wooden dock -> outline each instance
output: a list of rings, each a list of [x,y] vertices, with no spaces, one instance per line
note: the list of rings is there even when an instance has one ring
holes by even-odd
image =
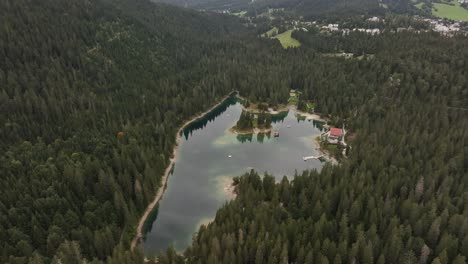
[[[312,159],[317,159],[317,160],[322,158],[323,157],[325,156],[323,155],[319,155],[321,156],[304,156],[303,159],[305,161]]]

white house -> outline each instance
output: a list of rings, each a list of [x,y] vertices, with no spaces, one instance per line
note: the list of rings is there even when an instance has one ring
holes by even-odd
[[[338,31],[339,29],[339,25],[337,24],[328,24],[328,29],[331,31]]]

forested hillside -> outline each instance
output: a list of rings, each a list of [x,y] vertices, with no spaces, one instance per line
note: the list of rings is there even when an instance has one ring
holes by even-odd
[[[261,177],[253,171],[237,179],[238,197],[219,210],[213,223],[201,227],[184,257],[190,263],[432,263],[466,263],[468,254],[468,161],[467,157],[468,123],[468,54],[466,38],[442,38],[435,34],[406,34],[387,34],[362,41],[369,43],[365,53],[374,55],[368,57],[334,58],[350,68],[327,68],[329,75],[336,82],[328,85],[315,75],[316,70],[299,68],[308,73],[296,87],[311,100],[317,100],[319,111],[346,117],[354,134],[349,158],[343,160],[340,166],[325,166],[321,172],[312,171],[300,173],[291,182],[285,178],[276,185],[272,176]],[[348,51],[365,46],[358,42],[348,42],[344,37],[326,51],[331,53],[337,47]],[[170,250],[159,258],[161,263],[182,263],[182,259]],[[315,38],[315,47],[325,47],[328,40]],[[303,40],[314,35],[303,34]]]
[[[84,257],[104,260],[121,241],[126,247],[138,218],[159,187],[161,174],[166,166],[175,141],[175,133],[182,121],[206,109],[232,90],[231,86],[219,85],[219,61],[232,35],[242,35],[244,30],[234,19],[211,14],[203,14],[164,5],[153,5],[146,1],[63,1],[53,0],[37,1],[0,1],[0,132],[0,263],[49,262],[61,244],[61,249],[80,247]],[[72,239],[76,244],[63,242]]]
[[[275,185],[269,177],[262,181],[253,173],[240,180],[238,198],[220,210],[215,222],[200,232],[186,255],[190,263],[302,262],[312,259],[316,262],[354,263],[398,263],[402,260],[420,258],[422,250],[429,263],[437,257],[441,263],[454,263],[467,254],[468,241],[466,169],[468,54],[466,37],[443,38],[435,34],[384,34],[374,38],[358,34],[348,36],[321,36],[303,33],[296,36],[303,44],[301,48],[284,50],[276,40],[261,39],[233,17],[197,12],[142,0],[44,1],[0,0],[0,205],[0,263],[79,263],[84,259],[114,263],[138,263],[144,261],[140,253],[129,254],[128,245],[139,217],[160,186],[160,181],[175,142],[175,133],[182,122],[205,110],[232,91],[237,90],[251,102],[267,102],[270,106],[287,102],[290,88],[301,90],[303,98],[315,102],[317,110],[339,125],[344,119],[356,134],[348,160],[339,167],[327,167],[321,173],[307,172],[296,180]],[[354,58],[347,59],[328,56],[342,51],[356,53]],[[161,263],[168,262],[167,256],[160,256]]]
[[[366,14],[377,15],[382,15],[389,12],[402,13],[414,13],[418,11],[409,0],[258,0],[254,1],[246,0],[152,0],[155,2],[162,2],[200,9],[223,11],[226,10],[235,11],[244,10],[253,13],[260,13],[269,8],[284,8],[287,12],[291,12],[307,18],[323,18],[332,16],[337,18],[342,17],[347,17]]]
[[[33,1],[0,1],[0,54],[0,114],[0,177],[0,263],[49,262],[56,255],[81,251],[84,258],[105,260],[120,242],[126,250],[139,217],[161,184],[160,178],[169,160],[178,127],[183,121],[206,109],[233,90],[238,90],[252,102],[265,101],[275,104],[286,102],[290,87],[300,75],[294,75],[293,60],[284,60],[289,56],[303,56],[295,51],[286,52],[274,41],[262,41],[242,26],[235,18],[187,10],[159,4],[155,5],[143,0],[133,1],[61,1],[57,0]],[[310,63],[319,62],[320,58],[311,54]],[[339,62],[323,62],[331,66]]]

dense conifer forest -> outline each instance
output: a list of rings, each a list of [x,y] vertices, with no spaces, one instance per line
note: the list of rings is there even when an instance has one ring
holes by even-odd
[[[352,42],[346,37],[329,37],[317,38],[312,34],[305,34],[299,37],[309,48],[323,52],[336,52],[338,48],[350,52],[360,49],[371,56],[332,59],[340,62],[340,66],[330,67],[323,71],[301,69],[306,74],[294,87],[303,92],[302,97],[317,101],[317,111],[337,117],[335,123],[345,122],[352,127],[355,138],[351,143],[350,155],[338,167],[327,166],[320,172],[312,171],[300,173],[291,182],[285,178],[277,185],[269,175],[262,178],[254,171],[240,178],[237,188],[239,196],[219,210],[214,222],[200,229],[191,247],[184,254],[189,263],[445,263],[466,263],[468,254],[468,178],[467,171],[468,107],[467,59],[466,38],[444,38],[434,34],[388,34],[372,38],[355,36],[357,41]],[[162,263],[178,262],[174,253],[170,250],[160,258]],[[317,72],[335,81],[324,84]],[[337,45],[326,45],[331,39]]]
[[[142,253],[128,251],[136,223],[161,184],[160,180],[175,143],[175,134],[182,122],[205,110],[233,91],[238,91],[251,102],[266,102],[271,105],[286,104],[290,89],[300,90],[302,99],[316,102],[315,109],[338,125],[345,122],[354,135],[348,157],[337,167],[327,165],[321,172],[312,171],[301,173],[294,179],[275,184],[272,178],[252,172],[237,179],[238,197],[220,209],[213,224],[201,228],[183,257],[170,250],[159,257],[159,263],[279,263],[466,263],[468,254],[468,143],[468,53],[466,37],[445,38],[436,34],[388,33],[372,37],[363,34],[321,36],[312,32],[295,35],[303,44],[301,48],[284,50],[277,41],[257,38],[254,29],[244,27],[237,18],[150,3],[144,0],[44,1],[0,0],[0,215],[0,263],[80,263],[85,259],[99,263],[142,263]],[[343,51],[356,54],[352,59],[328,56]]]
[[[79,246],[84,258],[105,260],[121,241],[126,249],[138,218],[160,185],[160,178],[166,166],[175,141],[175,133],[182,121],[206,109],[232,90],[231,86],[222,84],[220,63],[224,50],[230,46],[230,34],[241,35],[244,29],[231,18],[212,14],[202,15],[196,12],[163,5],[155,6],[146,1],[15,1],[0,1],[0,87],[1,126],[0,131],[0,173],[2,183],[0,189],[0,263],[49,262],[59,248]],[[71,244],[63,241],[77,241]]]
[[[413,2],[409,0],[258,0],[254,1],[246,0],[157,0],[154,2],[163,2],[187,7],[187,6],[200,9],[213,10],[229,10],[233,11],[240,10],[246,10],[250,13],[261,13],[269,8],[280,9],[301,15],[307,18],[324,18],[332,16],[337,18],[363,14],[382,15],[390,11],[398,13],[416,13],[420,12],[417,8],[413,6]]]
[[[291,181],[286,178],[276,185],[273,177],[266,175],[262,178],[253,171],[237,179],[238,197],[219,210],[213,223],[200,228],[185,256],[189,263],[435,263],[466,263],[468,254],[468,176],[467,172],[468,108],[467,58],[466,39],[442,38],[436,35],[396,34],[374,38],[380,45],[370,47],[375,53],[372,58],[337,59],[344,65],[353,65],[348,72],[338,69],[328,68],[335,81],[331,86],[318,82],[312,70],[297,87],[306,96],[317,101],[319,110],[346,118],[355,135],[349,157],[339,166],[325,166],[321,172],[312,171],[300,173]],[[172,250],[160,257],[161,263],[180,263]],[[361,47],[359,42],[351,43],[338,41],[342,46]]]

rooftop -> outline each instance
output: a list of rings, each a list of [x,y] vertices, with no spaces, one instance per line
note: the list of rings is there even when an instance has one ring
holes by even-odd
[[[338,128],[331,128],[330,132],[330,136],[341,136],[343,133],[342,129]]]

